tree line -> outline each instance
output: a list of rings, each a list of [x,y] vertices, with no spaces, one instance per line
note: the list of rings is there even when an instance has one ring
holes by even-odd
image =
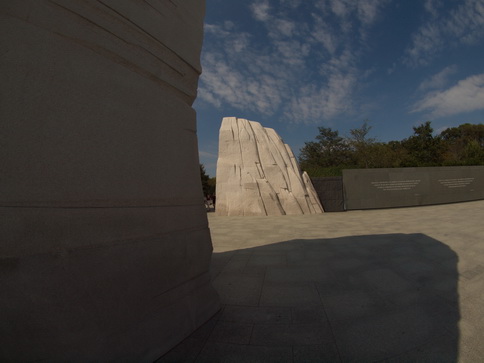
[[[309,176],[336,176],[341,175],[343,169],[358,168],[381,168],[479,165],[484,165],[484,125],[466,123],[457,127],[449,128],[435,136],[430,120],[413,128],[414,133],[409,137],[400,141],[380,142],[368,136],[372,126],[366,120],[361,127],[350,130],[350,137],[341,137],[338,131],[325,127],[318,127],[319,133],[316,137],[316,141],[307,142],[300,150],[299,163],[302,169],[308,172]]]
[[[210,177],[206,172],[205,167],[203,164],[199,164],[200,168],[200,173],[202,185],[203,192],[204,196],[210,195],[214,195],[215,194],[216,182],[216,178],[214,177]]]

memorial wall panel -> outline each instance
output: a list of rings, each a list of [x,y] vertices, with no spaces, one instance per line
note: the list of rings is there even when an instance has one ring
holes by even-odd
[[[387,208],[452,203],[484,199],[484,166],[463,166],[461,167],[432,167],[410,168],[376,169],[352,169],[343,171],[343,179],[346,210],[359,209]]]

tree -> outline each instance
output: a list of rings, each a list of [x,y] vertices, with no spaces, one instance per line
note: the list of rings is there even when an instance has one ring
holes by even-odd
[[[199,164],[200,166],[201,183],[202,183],[203,194],[206,195],[214,194],[215,189],[211,184],[209,175],[206,174],[205,168],[203,164]]]
[[[323,127],[318,127],[319,133],[316,137],[316,141],[306,142],[304,146],[300,151],[299,161],[302,169],[306,170],[310,176],[332,176],[341,175],[343,169],[352,168],[379,168],[433,166],[450,165],[484,165],[484,125],[463,124],[457,127],[447,129],[435,137],[430,120],[418,126],[413,127],[413,135],[401,141],[378,142],[373,138],[368,137],[371,127],[366,119],[361,127],[350,130],[350,136],[346,138],[340,137],[338,131]]]
[[[216,190],[216,177],[212,177],[208,179],[208,184],[210,188],[210,194],[215,194]]]
[[[349,139],[349,143],[352,149],[354,161],[357,167],[364,168],[373,167],[377,166],[378,162],[378,158],[377,157],[382,147],[375,147],[375,138],[368,138],[367,136],[372,127],[368,125],[368,120],[365,120],[363,124],[360,128],[352,129],[350,130],[351,138]]]
[[[433,129],[430,120],[419,126],[413,128],[415,134],[402,141],[402,144],[407,151],[407,157],[403,162],[403,166],[436,166],[442,164],[445,149],[440,136],[433,137]]]
[[[469,142],[473,140],[477,141],[481,147],[484,147],[484,125],[482,124],[472,125],[474,124],[465,123],[453,128],[449,128],[445,130],[441,133],[442,138],[447,141],[452,142],[456,142],[460,141]]]
[[[351,128],[350,133],[352,137],[352,141],[356,144],[366,144],[371,143],[375,141],[375,139],[371,138],[367,138],[367,136],[372,127],[368,125],[369,121],[365,120],[363,124],[360,128],[352,129]]]
[[[472,140],[466,144],[464,150],[462,163],[465,165],[484,165],[484,149],[477,140]]]
[[[446,150],[444,163],[447,165],[480,165],[484,164],[484,125],[482,124],[474,125],[467,123],[453,128],[449,128],[443,131],[441,134]]]
[[[302,167],[331,167],[344,165],[351,161],[349,144],[340,136],[338,131],[334,131],[330,128],[318,127],[319,133],[316,137],[317,142],[306,142],[304,147],[300,151],[299,161]]]

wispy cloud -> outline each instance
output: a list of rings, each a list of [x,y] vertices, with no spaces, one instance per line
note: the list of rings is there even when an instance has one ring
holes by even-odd
[[[357,6],[358,16],[361,23],[366,25],[370,25],[374,23],[377,19],[381,9],[388,1],[382,0],[378,1],[372,0],[361,0],[356,2]]]
[[[261,21],[267,21],[269,18],[269,8],[270,10],[269,1],[267,0],[261,0],[263,1],[259,1],[253,2],[250,6],[250,8],[254,17],[258,20]]]
[[[277,77],[269,68],[270,64],[260,59],[256,62],[250,63],[250,69],[245,66],[246,57],[254,59],[251,55],[253,51],[248,49],[242,56],[232,53],[228,54],[206,53],[203,58],[204,73],[202,74],[201,81],[199,88],[199,95],[200,99],[210,103],[217,107],[221,107],[224,103],[242,110],[259,112],[265,115],[273,114],[281,104],[283,95],[287,88],[287,81],[282,77]]]
[[[292,36],[294,31],[295,31],[296,25],[294,22],[287,19],[276,19],[275,18],[274,23],[276,29],[276,37],[278,37],[277,35],[281,35],[285,37],[290,37]]]
[[[443,70],[434,75],[429,78],[423,80],[418,88],[421,91],[425,91],[434,89],[440,89],[446,86],[449,81],[449,77],[457,72],[457,66],[453,65],[444,68]]]
[[[356,20],[359,25],[368,26],[372,25],[377,19],[382,7],[388,3],[388,0],[328,0],[324,1],[318,2],[316,6],[325,13],[330,13],[340,19],[340,23],[341,29],[347,32],[354,30],[353,24],[354,24],[352,20]],[[361,28],[357,30],[365,30]],[[355,16],[355,19],[350,18]]]
[[[199,151],[199,156],[204,158],[207,159],[217,159],[219,155],[212,153],[200,150]]]
[[[424,7],[427,12],[434,17],[437,17],[439,12],[439,8],[442,6],[442,0],[425,0],[424,3]]]
[[[233,30],[235,26],[233,22],[227,21],[223,25],[205,24],[204,29],[206,34],[211,36],[218,40],[227,53],[232,52],[239,53],[245,49],[249,44],[250,39],[251,35],[246,32],[238,32]]]
[[[275,115],[287,121],[309,123],[331,118],[354,112],[358,107],[354,95],[367,70],[359,68],[358,59],[364,48],[366,32],[377,19],[381,9],[388,0],[328,0],[311,2],[296,0],[253,0],[248,6],[253,19],[262,26],[263,33],[252,34],[250,30],[243,31],[235,24],[206,24],[206,36],[210,38],[210,42],[206,42],[202,56],[203,71],[199,86],[199,99],[220,108],[228,106],[265,115]],[[302,7],[312,15],[301,22],[295,15]]]
[[[484,110],[484,72],[483,74],[474,75],[460,81],[455,85],[443,91],[436,91],[428,93],[422,100],[418,102],[412,107],[411,112],[424,112],[434,118],[447,116],[479,110]]]
[[[347,74],[337,73],[329,77],[326,87],[318,87],[311,84],[300,88],[298,97],[294,97],[291,101],[290,106],[286,109],[285,114],[288,118],[296,121],[311,122],[317,123],[322,119],[328,120],[339,115],[350,112],[354,106],[351,95],[353,94],[357,78],[355,74]]]
[[[484,0],[466,0],[459,2],[457,7],[446,14],[441,14],[441,2],[434,0],[426,0],[423,5],[431,17],[412,37],[412,44],[407,48],[404,63],[409,66],[414,67],[426,65],[440,52],[446,47],[454,47],[463,44],[474,44],[484,39]]]

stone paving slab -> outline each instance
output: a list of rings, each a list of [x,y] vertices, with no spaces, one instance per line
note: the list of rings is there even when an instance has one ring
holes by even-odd
[[[223,309],[207,323],[158,361],[163,362],[471,362],[484,362],[484,223],[484,201],[457,204],[395,209],[356,211],[318,215],[267,217],[222,217],[208,213],[214,249],[212,261],[212,279],[223,303]]]

